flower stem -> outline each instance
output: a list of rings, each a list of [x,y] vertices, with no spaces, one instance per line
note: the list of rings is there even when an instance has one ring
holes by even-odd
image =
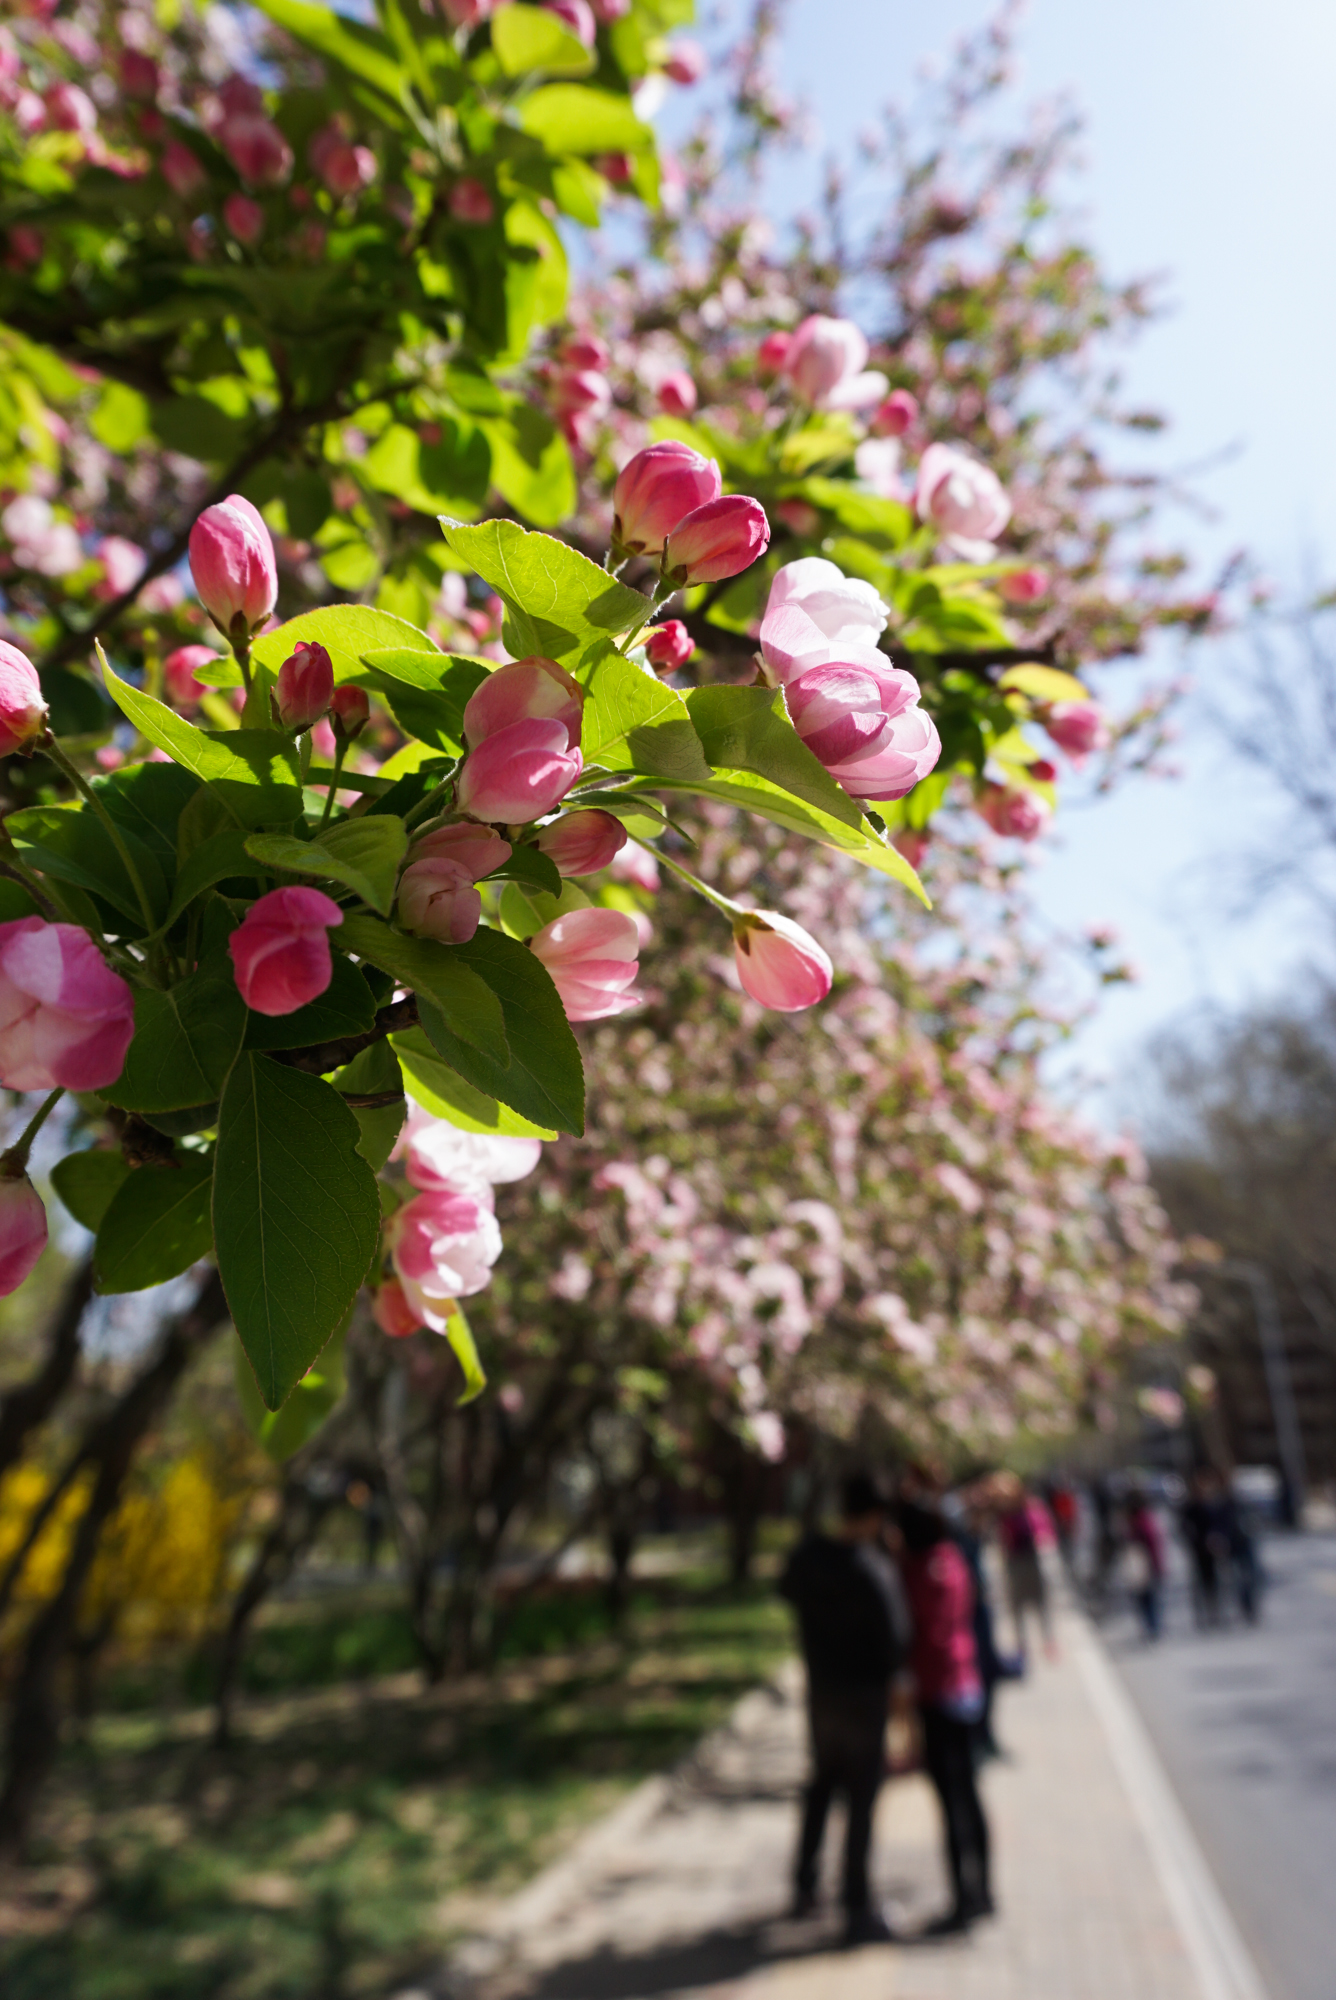
[[[338,787],[338,781],[349,746],[348,740],[336,739],[333,769],[333,781],[327,786],[324,807],[317,829],[317,836],[324,830],[331,816]]]
[[[60,747],[55,738],[48,729],[42,740],[42,747],[46,755],[64,772],[100,818],[126,870],[127,875],[135,890],[147,931],[152,934],[157,927],[154,912],[140,876],[120,830],[98,796],[81,773]]]
[[[64,1087],[56,1087],[49,1094],[30,1120],[17,1141],[0,1156],[0,1178],[17,1179],[26,1172],[30,1152],[34,1141],[42,1125],[64,1093]]]
[[[653,850],[657,861],[674,873],[690,887],[731,919],[736,916],[747,914],[740,905],[711,888],[661,849]]]

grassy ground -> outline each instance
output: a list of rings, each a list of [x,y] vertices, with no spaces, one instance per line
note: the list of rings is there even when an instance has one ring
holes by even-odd
[[[392,1611],[376,1604],[299,1606],[271,1618],[259,1637],[248,1678],[251,1689],[234,1750],[210,1750],[206,1710],[141,1706],[144,1689],[129,1684],[64,1757],[31,1866],[0,1889],[0,1990],[7,2000],[368,2000],[427,1972],[447,1942],[559,1851],[575,1829],[607,1808],[634,1782],[680,1757],[786,1650],[789,1626],[769,1585],[726,1594],[686,1578],[638,1594],[623,1638],[598,1633],[603,1618],[594,1597],[531,1612],[524,1658],[504,1662],[493,1675],[424,1692],[414,1672],[397,1672],[403,1636]]]

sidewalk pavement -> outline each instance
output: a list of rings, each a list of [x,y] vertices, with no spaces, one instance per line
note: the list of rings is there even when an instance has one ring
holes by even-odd
[[[1000,1690],[998,1730],[1009,1759],[989,1766],[982,1782],[993,1832],[998,1915],[961,1939],[841,1949],[835,1900],[840,1824],[828,1832],[824,1910],[802,1923],[785,1918],[805,1754],[801,1673],[795,1663],[750,1696],[678,1773],[649,1781],[501,1910],[486,1931],[456,1951],[439,1985],[403,1992],[395,2000],[859,2000],[1266,2000],[1125,1692],[1084,1618],[1070,1609],[1059,1618],[1059,1658],[1036,1661],[1027,1681]],[[912,1776],[883,1788],[874,1835],[874,1882],[898,1931],[908,1939],[946,1905],[937,1806],[926,1780]]]

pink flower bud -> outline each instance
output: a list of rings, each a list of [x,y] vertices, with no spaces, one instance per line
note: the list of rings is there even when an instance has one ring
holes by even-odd
[[[543,0],[547,10],[558,16],[586,47],[592,49],[596,40],[597,28],[593,13],[587,0]]]
[[[607,152],[595,156],[593,163],[598,171],[613,186],[629,186],[633,178],[634,167],[630,155],[625,152]]]
[[[1011,502],[994,472],[959,448],[935,443],[922,453],[914,502],[920,518],[937,529],[952,552],[967,561],[987,561],[995,554],[993,543],[1011,517]]]
[[[803,321],[793,335],[782,368],[798,395],[815,408],[857,410],[881,401],[888,387],[884,373],[866,370],[868,343],[861,331],[852,321],[814,314]]]
[[[25,89],[19,92],[14,104],[13,111],[15,122],[23,136],[31,136],[42,129],[47,121],[47,109],[41,98],[33,91]]]
[[[658,393],[659,408],[667,415],[678,417],[688,417],[693,414],[697,406],[698,396],[694,380],[686,370],[679,370],[668,376],[660,385]]]
[[[775,515],[792,534],[802,539],[812,539],[818,532],[821,518],[818,510],[806,501],[791,498],[779,501],[774,508]]]
[[[44,242],[41,232],[28,225],[18,224],[11,227],[7,233],[9,252],[7,260],[9,267],[20,270],[34,266],[40,262],[43,254]]]
[[[1050,760],[1042,758],[1036,760],[1028,767],[1030,776],[1041,782],[1052,783],[1058,779],[1058,769]]]
[[[722,481],[718,465],[683,443],[667,441],[650,446],[635,455],[623,468],[614,487],[613,544],[633,554],[659,555],[670,533],[687,515],[721,495]]]
[[[160,73],[158,65],[152,57],[138,50],[126,48],[119,56],[119,69],[122,90],[127,98],[142,102],[151,102],[156,98],[160,84]]]
[[[421,1322],[438,1332],[444,1332],[456,1299],[482,1291],[490,1281],[491,1269],[500,1253],[501,1239],[488,1195],[443,1190],[420,1193],[396,1211],[385,1231],[408,1311],[418,1313]]]
[[[1093,702],[1070,701],[1051,704],[1040,712],[1039,719],[1052,740],[1067,753],[1073,764],[1079,769],[1092,752],[1106,748],[1110,739],[1108,730],[1099,707]]]
[[[556,374],[551,384],[552,400],[558,410],[601,414],[610,407],[612,398],[611,384],[601,372],[591,369],[563,369]]]
[[[582,762],[579,750],[571,748],[567,728],[559,719],[520,720],[486,737],[467,757],[459,780],[457,798],[461,810],[480,820],[520,825],[547,815],[559,804],[581,773]]]
[[[490,736],[521,721],[558,721],[565,731],[567,748],[579,749],[584,691],[578,682],[554,662],[540,656],[531,656],[501,667],[489,675],[469,699],[463,714],[463,735],[468,748],[475,749]]]
[[[794,337],[786,331],[776,330],[765,336],[758,347],[756,360],[759,372],[766,374],[776,374],[783,370]]]
[[[290,176],[293,165],[293,152],[279,128],[263,113],[246,112],[224,118],[215,136],[242,179],[253,186],[270,187],[282,185]]]
[[[353,683],[345,683],[334,689],[330,706],[333,718],[335,740],[353,741],[368,723],[370,716],[369,698],[365,690]]]
[[[614,878],[629,882],[649,894],[659,891],[661,879],[657,859],[653,851],[629,839],[610,865]]]
[[[672,671],[686,664],[695,651],[695,645],[684,623],[679,620],[670,620],[663,625],[650,631],[646,641],[646,653],[649,663],[659,672]]]
[[[738,575],[765,552],[771,535],[765,509],[751,497],[735,495],[715,499],[696,509],[673,529],[664,548],[662,566],[664,577],[680,585],[705,583]]]
[[[245,115],[261,115],[264,109],[264,98],[260,87],[250,78],[238,72],[234,72],[224,80],[217,91],[218,115],[220,119]]]
[[[622,823],[605,811],[589,809],[570,813],[551,825],[541,828],[536,838],[536,846],[551,859],[563,877],[577,877],[591,875],[607,867],[628,838]]]
[[[0,924],[0,1083],[19,1091],[48,1091],[59,1086],[78,1091],[102,1089],[118,1079],[134,1029],[134,995],[126,981],[109,969],[87,933],[73,924],[49,923],[35,915]]]
[[[104,537],[97,552],[103,571],[103,583],[98,590],[98,595],[110,598],[119,597],[133,588],[148,563],[143,548],[125,538],[116,536]]]
[[[271,1017],[290,1014],[325,992],[333,974],[328,930],[343,923],[343,914],[336,903],[324,893],[309,887],[293,886],[273,890],[254,903],[228,941],[237,986],[246,1005],[254,1011]]]
[[[280,727],[300,734],[329,711],[334,690],[333,665],[328,651],[318,643],[298,642],[293,653],[281,666],[273,696],[274,712]]]
[[[1041,568],[1029,568],[1008,573],[997,580],[996,587],[1000,594],[1007,602],[1018,605],[1026,605],[1037,601],[1048,594],[1051,586],[1048,572]]]
[[[919,406],[917,399],[907,390],[897,388],[878,408],[870,420],[869,428],[875,437],[898,438],[905,436],[918,420]]]
[[[173,137],[164,149],[159,162],[160,170],[173,192],[183,200],[192,200],[208,185],[208,176],[193,150],[180,139]]]
[[[52,123],[57,129],[87,137],[95,131],[97,126],[97,114],[93,102],[83,90],[74,84],[63,82],[55,85],[46,93],[45,104]]]
[[[610,352],[605,342],[593,334],[576,334],[567,338],[560,347],[558,358],[566,367],[578,371],[592,371],[601,373],[606,370],[610,360]]]
[[[411,862],[400,878],[397,908],[400,923],[411,932],[447,943],[462,943],[474,936],[481,918],[481,899],[464,866],[446,857],[430,857]]]
[[[332,121],[317,132],[310,143],[307,156],[312,169],[332,195],[341,198],[356,194],[375,179],[377,168],[376,156],[367,147],[354,145],[336,121]]]
[[[598,20],[605,25],[610,25],[626,16],[630,12],[631,0],[592,0],[593,8]]]
[[[926,829],[903,828],[894,836],[893,845],[916,871],[920,869],[931,843],[931,833]]]
[[[884,802],[904,796],[934,767],[940,756],[940,739],[930,716],[918,705],[920,689],[914,677],[869,650],[853,662],[834,661],[810,666],[785,683],[785,698],[795,729],[840,785],[855,799]]]
[[[172,704],[180,710],[197,704],[205,688],[196,677],[198,670],[216,665],[219,657],[212,648],[198,643],[177,648],[164,659],[162,668],[165,688]]]
[[[495,0],[438,0],[439,5],[447,20],[456,28],[471,29],[489,18],[494,10]]]
[[[263,239],[265,224],[264,211],[258,203],[241,193],[233,192],[226,197],[222,206],[223,220],[230,234],[245,247],[252,248]]]
[[[623,912],[592,907],[574,910],[549,923],[530,940],[530,948],[551,975],[568,1018],[574,1022],[609,1018],[637,1005],[639,997],[631,991],[638,970],[639,930],[632,918]]]
[[[996,834],[1029,843],[1034,840],[1042,830],[1050,814],[1050,808],[1038,795],[1028,790],[987,783],[975,797],[975,809]]]
[[[823,1000],[830,990],[834,971],[830,958],[809,934],[790,919],[775,911],[744,912],[734,919],[735,964],[744,992],[768,1009],[787,1012],[802,1010]]]
[[[485,226],[493,221],[495,213],[494,201],[487,187],[478,178],[466,176],[458,180],[451,188],[448,200],[449,212],[455,220],[468,225]]]
[[[461,868],[470,884],[483,880],[508,860],[512,852],[511,843],[495,833],[491,827],[471,821],[458,821],[434,831],[416,842],[410,853],[410,863],[429,858],[444,858]]]
[[[246,638],[263,625],[272,612],[277,598],[278,580],[272,539],[256,507],[242,496],[232,495],[201,513],[189,535],[189,564],[198,594],[212,621],[225,636]]]
[[[0,757],[26,750],[45,730],[48,707],[37,671],[24,653],[10,643],[0,639]]]
[[[372,1315],[378,1327],[390,1338],[402,1338],[410,1336],[419,1330],[424,1322],[409,1304],[400,1281],[392,1278],[385,1281],[375,1290],[372,1302]]]
[[[707,69],[707,56],[702,46],[693,39],[680,38],[671,45],[663,66],[665,74],[676,83],[689,86],[699,82]]]
[[[46,1247],[48,1232],[46,1211],[26,1174],[0,1177],[0,1297],[8,1297],[26,1280]]]

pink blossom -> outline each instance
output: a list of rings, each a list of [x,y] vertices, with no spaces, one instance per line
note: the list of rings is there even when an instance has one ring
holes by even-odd
[[[17,566],[51,577],[65,576],[82,567],[85,558],[78,532],[71,523],[57,521],[50,502],[36,493],[25,493],[12,500],[0,514],[0,526],[11,542]]]
[[[286,182],[293,168],[293,153],[285,137],[273,121],[261,112],[244,112],[225,117],[214,135],[243,180],[256,187],[276,187]]]
[[[334,689],[333,663],[327,650],[317,642],[297,642],[293,653],[281,665],[273,697],[274,714],[282,728],[298,733],[308,729],[329,711]]]
[[[481,898],[464,867],[449,858],[437,856],[414,861],[405,868],[399,882],[397,909],[400,923],[411,932],[447,943],[462,943],[474,936],[481,918]]]
[[[883,498],[900,499],[905,497],[900,472],[900,447],[897,439],[872,437],[859,442],[854,455],[855,470],[859,479],[874,492]]]
[[[975,799],[975,809],[996,834],[1028,842],[1033,841],[1043,829],[1051,810],[1039,795],[1030,790],[987,782]]]
[[[1010,572],[999,578],[996,585],[1000,595],[1009,603],[1023,605],[1035,602],[1047,595],[1052,587],[1048,572],[1041,568],[1028,568]]]
[[[879,407],[869,421],[869,428],[875,437],[901,438],[912,429],[919,417],[919,405],[917,400],[908,390],[898,389],[893,391]]]
[[[72,924],[50,923],[35,915],[0,924],[0,1082],[10,1089],[48,1091],[59,1086],[78,1091],[102,1089],[118,1079],[134,1030],[134,995],[126,981],[108,968],[87,932]]]
[[[712,500],[694,510],[672,530],[664,547],[662,566],[664,577],[680,585],[706,583],[738,575],[765,553],[771,535],[765,510],[756,499],[734,494]]]
[[[209,121],[215,125],[227,118],[264,113],[264,98],[260,87],[250,78],[235,71],[224,80],[217,91],[217,114]]]
[[[68,82],[61,82],[52,87],[45,96],[46,108],[52,123],[57,129],[89,137],[97,128],[97,114],[93,102],[81,88]]]
[[[1051,760],[1041,758],[1033,761],[1028,767],[1030,777],[1041,782],[1054,783],[1058,777],[1058,770]]]
[[[670,440],[647,447],[630,459],[619,475],[614,488],[613,543],[623,551],[649,556],[660,555],[669,535],[689,514],[721,496],[722,484],[719,466],[685,444]]]
[[[208,185],[208,175],[193,150],[179,138],[173,137],[164,148],[159,163],[163,175],[172,191],[183,200],[193,200]]]
[[[13,105],[13,115],[20,132],[25,136],[31,136],[42,129],[47,121],[47,109],[41,98],[33,91],[25,89],[19,92]]]
[[[137,583],[147,564],[145,553],[138,545],[123,537],[109,536],[103,539],[97,553],[103,569],[104,582],[98,593],[113,599],[129,592]]]
[[[812,539],[820,529],[821,517],[817,509],[807,501],[789,497],[774,504],[773,511],[777,519],[794,535],[802,539]]]
[[[659,386],[658,399],[660,409],[667,415],[677,417],[690,417],[697,407],[698,395],[694,380],[686,370],[677,370],[666,377]]]
[[[592,10],[587,0],[542,0],[547,10],[558,16],[578,38],[585,47],[592,49],[596,41],[597,27]]]
[[[490,1281],[491,1269],[501,1251],[501,1237],[488,1198],[447,1189],[419,1194],[398,1209],[387,1226],[386,1236],[407,1309],[418,1314],[422,1323],[444,1333],[456,1299],[482,1291]]]
[[[767,675],[774,684],[781,685],[808,668],[829,661],[886,663],[876,646],[889,614],[873,586],[860,579],[846,578],[834,563],[819,557],[805,557],[780,567],[773,579],[760,631],[761,649]]]
[[[257,202],[238,192],[233,192],[226,197],[222,206],[223,220],[230,234],[245,247],[252,248],[259,243],[264,234],[265,218],[263,209]]]
[[[163,613],[175,610],[185,601],[185,590],[180,578],[171,570],[151,579],[144,586],[139,596],[139,605],[144,611],[152,613]]]
[[[26,1174],[0,1176],[0,1297],[8,1297],[27,1279],[45,1249],[48,1238],[48,1225],[44,1206]]]
[[[582,772],[580,750],[570,748],[568,729],[560,719],[520,720],[486,737],[467,757],[459,780],[457,798],[461,810],[481,820],[520,825],[547,815],[558,805]]]
[[[324,892],[296,885],[271,891],[252,905],[228,941],[237,986],[248,1008],[270,1017],[290,1014],[324,993],[333,974],[328,930],[343,923],[343,912]]]
[[[202,512],[189,535],[189,560],[195,587],[207,613],[224,636],[245,638],[261,627],[272,613],[277,598],[278,580],[272,540],[261,516],[251,502],[235,494]]]
[[[1099,706],[1091,701],[1068,701],[1049,705],[1040,712],[1039,719],[1054,742],[1067,753],[1073,765],[1080,769],[1091,753],[1106,748],[1110,740],[1108,729]]]
[[[353,195],[370,185],[376,176],[377,162],[374,154],[368,147],[353,144],[337,121],[332,120],[318,131],[311,140],[307,156],[312,169],[332,195],[341,198]]]
[[[708,66],[708,59],[702,46],[693,39],[682,37],[670,44],[668,54],[663,65],[664,73],[676,83],[686,86],[694,85],[700,81]]]
[[[602,416],[609,408],[612,400],[611,385],[603,374],[595,369],[566,369],[559,370],[553,378],[551,387],[553,404],[559,411]]]
[[[537,1139],[467,1132],[411,1103],[405,1127],[395,1148],[395,1157],[404,1157],[408,1181],[420,1191],[470,1192],[490,1199],[490,1187],[524,1178],[536,1166],[541,1155],[541,1144]]]
[[[757,367],[762,374],[777,374],[783,370],[793,341],[793,335],[787,331],[775,330],[764,337],[757,350]]]
[[[510,858],[512,847],[509,841],[496,834],[492,828],[472,821],[458,821],[434,831],[416,842],[410,852],[410,863],[432,858],[449,860],[462,869],[470,882],[475,883],[490,875]]]
[[[421,1328],[423,1321],[409,1304],[401,1284],[396,1278],[384,1280],[372,1296],[372,1315],[378,1327],[390,1338],[402,1338],[410,1336]]]
[[[679,620],[671,620],[650,631],[646,638],[646,655],[650,665],[660,672],[673,670],[685,665],[695,652],[695,645],[684,623]]]
[[[830,958],[810,934],[786,916],[772,911],[743,912],[734,919],[735,965],[744,991],[765,1008],[787,1012],[802,1010],[824,1000],[830,989],[834,972]]]
[[[0,640],[0,756],[8,756],[26,750],[45,730],[48,709],[37,670],[21,650],[9,642]]]
[[[456,181],[450,190],[448,200],[449,212],[456,221],[473,226],[484,226],[494,221],[495,207],[492,196],[485,184],[475,177],[465,176]]]
[[[995,554],[995,539],[1007,525],[1012,513],[1010,498],[993,472],[961,448],[934,443],[922,454],[914,503],[921,519],[936,528],[951,551],[963,560],[985,562]]]
[[[473,750],[495,733],[523,721],[559,722],[565,734],[567,747],[574,751],[579,746],[584,692],[579,683],[556,663],[541,656],[532,656],[501,666],[487,677],[466,703],[463,716],[464,741]]]
[[[441,10],[455,28],[472,29],[489,18],[494,10],[495,0],[437,0]]]
[[[883,373],[867,370],[868,343],[861,331],[852,321],[814,314],[803,321],[792,336],[781,368],[799,396],[815,408],[858,410],[877,402],[886,394],[887,382]]]
[[[536,846],[551,859],[563,877],[576,877],[594,874],[607,867],[627,840],[626,830],[612,814],[599,810],[575,811],[538,831]]]
[[[119,69],[122,90],[128,98],[141,102],[151,102],[156,98],[160,84],[160,73],[158,65],[152,57],[136,49],[126,47],[119,56]]]
[[[579,371],[588,370],[602,373],[609,366],[610,352],[606,343],[595,335],[584,333],[570,335],[562,344],[559,350],[559,359],[566,367]]]
[[[164,683],[170,700],[178,709],[192,706],[198,702],[204,690],[197,676],[199,671],[217,665],[219,657],[213,649],[200,643],[178,647],[165,657],[162,668]]]
[[[931,718],[918,704],[920,689],[913,676],[883,660],[885,656],[862,654],[857,662],[827,662],[810,667],[785,683],[785,698],[794,726],[807,745],[850,796],[871,802],[901,798],[935,767],[941,753],[940,739]]]
[[[638,971],[639,931],[633,920],[623,912],[592,907],[573,910],[549,923],[530,940],[530,948],[550,973],[568,1017],[573,1022],[602,1019],[621,1013],[638,1004],[639,996],[631,991]]]
[[[915,871],[920,870],[931,843],[931,834],[927,828],[918,829],[906,827],[900,830],[894,837],[893,844]]]
[[[933,1169],[934,1177],[941,1188],[966,1214],[975,1215],[983,1207],[984,1197],[978,1186],[963,1169],[951,1162],[941,1162]]]
[[[650,894],[659,891],[661,878],[657,859],[652,850],[633,840],[629,839],[611,863],[611,872],[615,878],[629,882]]]

